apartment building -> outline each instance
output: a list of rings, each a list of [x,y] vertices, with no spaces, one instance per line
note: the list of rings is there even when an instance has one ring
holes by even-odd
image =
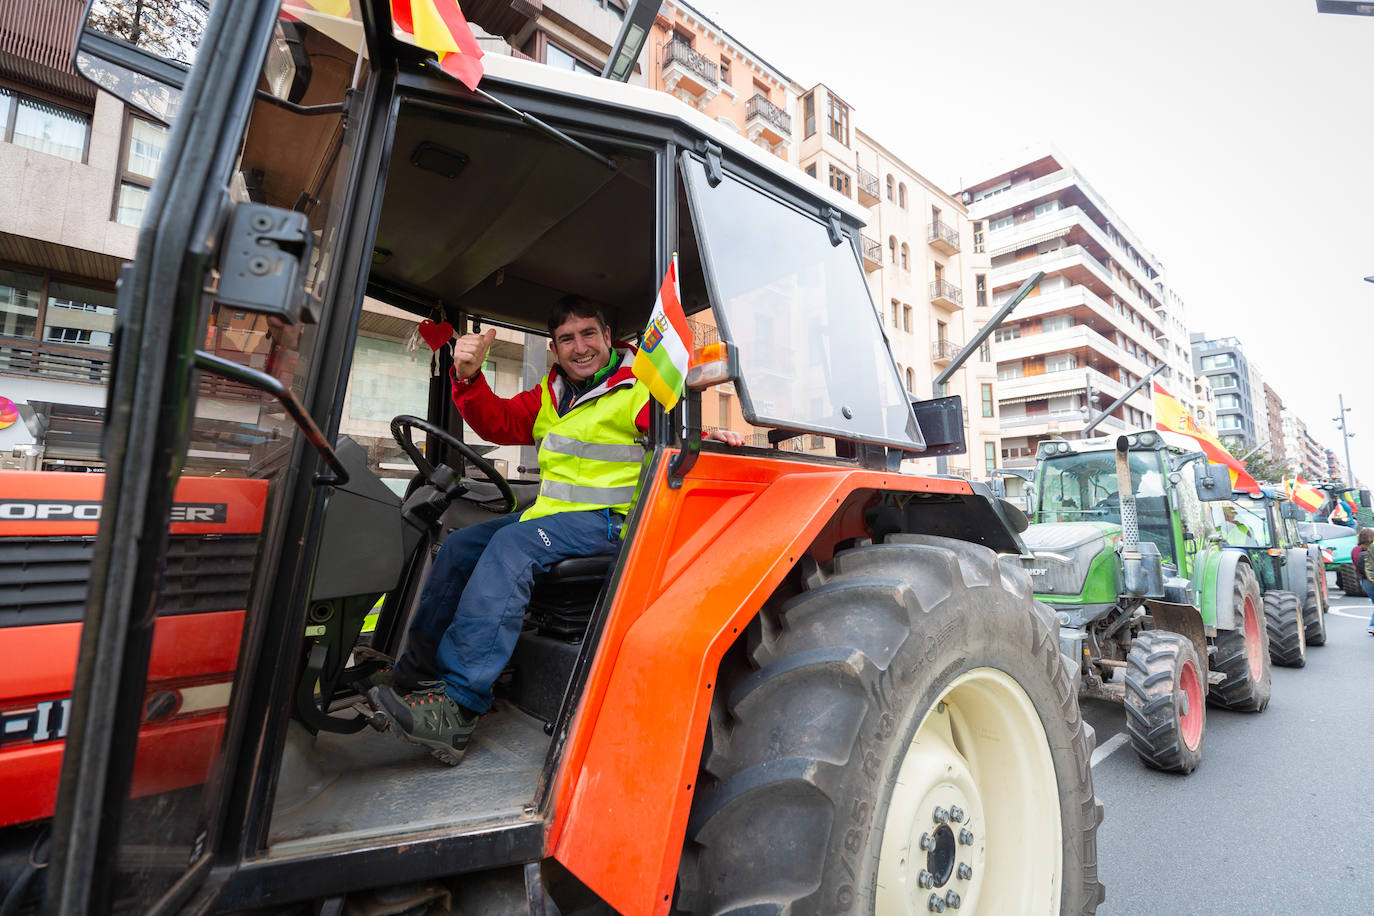
[[[1012,468],[1032,466],[1038,442],[1053,436],[1079,437],[1090,415],[1094,417],[1165,360],[1170,326],[1181,327],[1169,320],[1168,301],[1163,292],[1163,266],[1065,156],[1050,147],[1018,154],[1011,165],[967,186],[961,193],[974,227],[983,226],[991,266],[989,285],[993,306],[1003,304],[1034,271],[1045,271],[1043,281],[994,334],[1002,465]],[[1095,428],[1095,435],[1145,427],[1154,423],[1149,387],[1132,395]]]
[[[1283,430],[1283,414],[1285,410],[1282,400],[1271,386],[1266,383],[1263,386],[1266,422],[1265,437],[1267,441],[1266,449],[1275,460],[1284,461],[1289,460]]]
[[[1325,451],[1311,435],[1304,421],[1293,412],[1285,411],[1281,420],[1286,459],[1292,463],[1296,473],[1309,481],[1321,480],[1326,474],[1324,455]]]
[[[1242,454],[1262,443],[1259,433],[1262,417],[1264,430],[1268,430],[1268,417],[1263,403],[1256,406],[1252,378],[1252,365],[1246,357],[1240,340],[1233,336],[1210,339],[1200,332],[1191,335],[1192,355],[1194,370],[1199,379],[1207,382],[1216,398],[1217,434],[1222,443],[1235,454]]]
[[[121,263],[132,257],[147,190],[156,174],[166,135],[165,127],[136,114],[77,75],[70,64],[71,49],[83,8],[82,0],[10,0],[0,5],[0,199],[7,203],[0,211],[0,396],[15,405],[0,420],[0,468],[87,470],[104,466],[98,454],[116,311],[114,286]]]

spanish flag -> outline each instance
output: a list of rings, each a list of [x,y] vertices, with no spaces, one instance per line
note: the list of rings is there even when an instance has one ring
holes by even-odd
[[[676,256],[675,254],[660,288],[656,302],[637,354],[631,368],[633,374],[647,385],[651,393],[663,406],[665,410],[671,410],[681,397],[690,363],[689,343],[692,338],[680,303]]]
[[[1233,489],[1254,492],[1259,491],[1259,484],[1244,470],[1244,465],[1233,456],[1217,438],[1203,429],[1177,399],[1172,396],[1157,380],[1152,385],[1152,395],[1156,429],[1181,434],[1196,441],[1209,460],[1226,465],[1230,470]]]
[[[1299,476],[1290,481],[1285,479],[1285,486],[1292,501],[1301,508],[1310,513],[1316,513],[1325,502],[1325,496],[1321,491],[1313,487]]]
[[[413,36],[417,46],[436,52],[441,69],[475,91],[484,71],[481,62],[483,53],[456,0],[391,0],[393,22],[404,32]]]

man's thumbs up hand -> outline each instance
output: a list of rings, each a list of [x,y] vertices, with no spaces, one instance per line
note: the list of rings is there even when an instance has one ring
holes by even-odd
[[[453,352],[455,373],[460,378],[465,379],[473,377],[479,371],[496,336],[496,328],[488,328],[484,333],[463,335],[455,343]]]

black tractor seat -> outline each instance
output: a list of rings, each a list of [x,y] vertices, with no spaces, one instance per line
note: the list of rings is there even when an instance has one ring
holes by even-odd
[[[537,628],[540,634],[572,641],[580,641],[585,634],[592,611],[619,555],[614,553],[606,555],[568,558],[554,564],[549,570],[535,578],[527,611],[527,621]]]

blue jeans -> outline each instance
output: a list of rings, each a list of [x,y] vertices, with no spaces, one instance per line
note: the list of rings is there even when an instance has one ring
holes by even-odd
[[[1374,602],[1374,583],[1366,579],[1360,579],[1360,584],[1366,594],[1370,599],[1373,604]],[[1374,615],[1371,616],[1370,626],[1374,628]]]
[[[519,635],[534,578],[559,561],[571,557],[611,554],[619,551],[621,518],[603,510],[558,513],[526,522],[514,513],[454,532],[443,542],[424,589],[410,633],[423,633],[438,642],[437,665],[449,697],[470,710],[484,713],[492,703],[491,687],[511,657]]]

